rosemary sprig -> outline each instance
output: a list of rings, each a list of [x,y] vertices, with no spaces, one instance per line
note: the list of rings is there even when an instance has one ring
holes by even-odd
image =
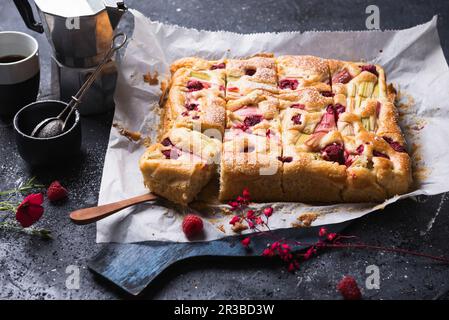
[[[15,202],[9,201],[0,201],[0,211],[5,211],[16,212],[19,205],[20,204]]]
[[[14,231],[34,236],[38,236],[42,238],[47,240],[52,239],[51,231],[46,229],[27,228],[23,228],[17,224],[12,222],[4,221],[5,222],[0,222],[0,229],[11,231]]]
[[[10,195],[20,193],[24,193],[34,189],[42,188],[45,186],[44,185],[36,183],[35,182],[36,177],[33,177],[26,181],[27,182],[22,183],[16,188],[4,191],[0,191],[0,196]]]

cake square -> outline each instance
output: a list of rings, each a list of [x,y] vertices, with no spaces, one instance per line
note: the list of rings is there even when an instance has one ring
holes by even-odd
[[[273,138],[280,138],[279,115],[279,100],[262,90],[255,90],[247,95],[234,100],[228,100],[226,107],[227,111],[226,116],[226,128],[229,132],[224,138],[229,140],[232,136],[240,131],[247,133]]]
[[[226,103],[224,99],[225,91],[225,64],[223,60],[217,61],[208,61],[203,59],[192,57],[177,60],[171,66],[172,77],[167,100],[165,104],[162,124],[166,130],[175,127],[185,127],[203,132],[207,131],[207,135],[215,137],[222,140],[225,122],[225,107]]]
[[[281,149],[280,145],[276,142],[266,137],[250,134],[246,134],[234,138],[223,143],[223,152],[221,160],[220,185],[219,199],[222,201],[231,200],[242,194],[243,189],[247,188],[250,192],[252,201],[260,202],[271,201],[280,201],[283,199],[282,184],[282,174]]]
[[[336,162],[331,162],[323,160],[320,153],[308,152],[304,152],[293,146],[284,146],[282,185],[284,193],[284,201],[303,202],[323,202],[325,203],[342,201],[341,192],[344,188],[346,180],[346,167]]]
[[[346,99],[347,101],[345,105],[351,110],[359,108],[362,102],[367,99],[387,99],[387,91],[386,80],[384,70],[380,66],[364,63],[349,62],[336,60],[328,60],[331,77],[332,89],[333,94],[337,96],[340,95],[339,99]]]
[[[198,132],[190,130],[186,128],[178,128],[170,131],[163,137],[162,141],[149,147],[140,160],[140,168],[143,175],[145,185],[154,193],[162,196],[176,203],[186,205],[192,201],[201,190],[209,181],[213,175],[219,162],[221,147],[221,141],[206,136]]]
[[[282,199],[282,164],[281,160],[282,152],[279,113],[279,100],[262,90],[254,90],[247,95],[234,100],[229,100],[227,104],[227,128],[224,138],[222,159],[221,163],[220,200],[231,200],[238,196],[245,187],[250,191],[253,201],[278,201]]]
[[[347,168],[347,176],[346,187],[342,194],[343,200],[347,202],[356,202],[381,201],[389,197],[407,192],[411,182],[411,165],[410,158],[404,149],[395,148],[392,144],[387,135],[387,139],[378,136],[371,132],[367,131],[360,125],[360,131],[353,136],[345,137],[345,149],[348,154],[346,162]]]
[[[208,89],[214,90],[220,96],[224,97],[226,80],[225,65],[224,60],[210,61],[194,57],[189,57],[187,58],[179,59],[172,64],[170,68],[172,76],[170,85],[182,87],[186,91],[190,92]]]
[[[323,96],[316,88],[310,87],[298,90],[294,100],[290,99],[291,94],[281,96],[280,104],[282,106],[281,121],[283,156],[283,170],[282,183],[284,194],[284,200],[289,201],[316,202],[333,202],[342,201],[341,195],[346,179],[346,169],[344,162],[343,155],[329,158],[325,150],[334,149],[343,144],[343,138],[337,130],[337,120],[332,97]]]
[[[207,131],[207,135],[217,137],[220,141],[223,136],[225,123],[226,103],[224,99],[209,90],[203,90],[187,92],[178,87],[174,86],[170,90],[167,101],[165,105],[164,124],[166,128],[177,127],[186,127],[198,131],[203,132]],[[214,129],[218,132],[213,132]]]

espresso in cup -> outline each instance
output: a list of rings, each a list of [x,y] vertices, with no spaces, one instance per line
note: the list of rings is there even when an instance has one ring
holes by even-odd
[[[6,31],[0,33],[0,116],[12,116],[24,106],[36,100],[39,89],[40,73],[38,50],[38,43],[33,37],[21,32]]]

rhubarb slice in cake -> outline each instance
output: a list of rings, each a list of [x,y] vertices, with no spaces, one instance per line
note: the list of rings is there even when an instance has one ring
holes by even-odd
[[[145,185],[150,189],[150,191],[176,203],[185,205],[193,201],[196,196],[209,181],[216,170],[216,166],[219,161],[221,150],[221,143],[219,140],[207,137],[199,132],[190,130],[186,128],[177,128],[168,132],[160,142],[149,147],[140,160],[140,168],[143,175]]]

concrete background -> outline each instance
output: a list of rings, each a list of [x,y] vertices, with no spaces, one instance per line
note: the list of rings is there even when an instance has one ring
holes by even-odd
[[[83,155],[80,160],[51,169],[39,170],[29,168],[18,155],[13,138],[13,130],[9,121],[0,121],[0,191],[11,187],[35,174],[43,184],[58,178],[70,191],[70,198],[66,203],[56,206],[45,202],[45,216],[36,226],[52,229],[54,240],[47,241],[13,232],[0,231],[0,299],[109,299],[129,297],[106,281],[95,276],[86,267],[86,263],[102,246],[95,244],[95,225],[80,227],[70,223],[67,213],[77,208],[96,204],[112,116],[111,112],[103,115],[83,118]],[[420,258],[387,253],[339,250],[326,252],[303,264],[297,274],[291,274],[280,264],[273,262],[261,264],[260,260],[246,259],[191,261],[176,265],[158,278],[143,294],[144,298],[173,299],[341,299],[334,287],[344,274],[353,275],[362,287],[367,276],[364,271],[368,265],[376,264],[380,269],[381,281],[379,290],[362,289],[365,299],[449,299],[449,266]],[[429,20],[437,13],[439,17],[438,25],[442,44],[447,59],[449,52],[449,1],[433,0],[425,1],[269,1],[154,0],[150,1],[126,1],[128,6],[139,10],[153,19],[189,27],[211,30],[226,30],[245,33],[254,32],[300,30],[365,30],[365,8],[371,3],[380,7],[382,29],[407,28]],[[449,224],[447,195],[405,200],[390,206],[385,210],[371,214],[354,222],[345,233],[358,236],[366,243],[401,247],[437,255],[449,255],[449,244],[447,240]],[[41,99],[50,98],[50,51],[44,36],[27,30],[11,1],[0,1],[0,31],[15,30],[27,32],[39,40],[41,54]],[[65,271],[68,264],[80,267],[81,285],[80,290],[68,290],[65,285],[66,277]],[[129,16],[125,16],[126,23],[130,23]]]

